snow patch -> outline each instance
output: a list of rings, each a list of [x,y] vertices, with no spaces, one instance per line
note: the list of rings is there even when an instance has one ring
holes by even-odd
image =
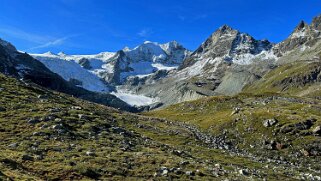
[[[203,72],[203,68],[208,64],[212,64],[217,65],[218,62],[222,60],[222,58],[221,57],[217,57],[214,59],[209,58],[205,59],[202,59],[198,61],[194,64],[193,65],[182,70],[178,72],[176,76],[181,80],[187,79],[194,76],[201,75]],[[217,70],[216,69],[216,67],[214,67],[213,71]]]
[[[307,36],[306,35],[306,31],[305,33],[304,28],[302,31],[293,33],[291,37],[294,38],[299,38]]]
[[[301,46],[300,51],[304,51],[309,48],[311,47],[307,46],[305,44]]]
[[[241,65],[248,65],[252,63],[255,59],[266,60],[276,60],[278,59],[276,55],[271,50],[269,51],[263,51],[259,54],[256,55],[248,53],[235,56],[232,60],[233,63]]]
[[[117,90],[117,92],[112,92],[111,94],[115,95],[117,97],[130,105],[135,106],[140,106],[149,105],[158,102],[158,99],[149,97],[142,95],[133,94],[133,93],[122,90]]]
[[[83,58],[89,59],[90,61],[99,60],[104,62],[108,62],[110,58],[111,58],[117,53],[111,52],[102,52],[98,54],[88,55],[70,55],[66,56],[66,59],[69,60],[79,60]]]
[[[156,68],[158,70],[169,70],[167,71],[172,70],[179,68],[177,67],[179,66],[168,65],[168,66],[163,64],[157,63],[153,63],[152,66]]]

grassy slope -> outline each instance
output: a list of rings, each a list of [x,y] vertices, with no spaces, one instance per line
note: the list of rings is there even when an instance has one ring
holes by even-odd
[[[253,84],[248,86],[244,88],[244,92],[257,93],[274,92],[283,93],[291,95],[301,96],[316,97],[321,97],[321,62],[316,62],[302,61],[300,62],[290,63],[282,65],[273,70],[268,73],[261,79]]]
[[[232,156],[228,153],[212,148],[195,139],[193,133],[184,127],[162,120],[144,117],[122,112],[103,106],[87,102],[59,93],[54,93],[41,88],[24,84],[13,79],[0,75],[0,135],[1,139],[0,150],[0,179],[29,180],[53,180],[90,179],[137,180],[178,178],[184,180],[192,178],[199,180],[209,180],[227,178],[233,178],[244,179],[249,178],[239,174],[238,169],[245,168],[257,175],[248,174],[253,178],[265,177],[268,173],[268,178],[286,177],[283,172],[287,167],[282,165],[277,168],[278,172],[273,173],[271,169],[263,169],[263,164],[245,157]],[[170,171],[166,177],[154,176],[162,167],[181,169],[181,171]],[[192,177],[185,173],[192,170]]]
[[[18,180],[61,180],[82,179],[145,180],[149,179],[164,180],[173,179],[220,180],[227,178],[241,180],[267,178],[271,180],[281,178],[294,180],[301,177],[307,170],[303,167],[296,168],[286,163],[275,164],[275,162],[260,161],[258,157],[254,157],[247,154],[240,154],[214,148],[202,140],[196,139],[195,132],[189,129],[189,125],[198,125],[204,130],[208,130],[213,133],[219,133],[224,128],[228,128],[233,124],[233,120],[237,115],[230,116],[231,111],[235,105],[241,106],[245,104],[239,97],[231,98],[225,97],[204,99],[199,101],[183,103],[158,112],[152,112],[147,114],[188,122],[188,124],[141,116],[122,112],[103,106],[79,100],[63,94],[51,92],[41,88],[25,84],[0,75],[0,135],[1,139],[0,150],[0,180],[6,178]],[[161,166],[172,170],[165,176],[154,176],[155,173],[160,173]],[[250,118],[245,125],[237,123],[238,129],[242,130],[254,123]],[[260,119],[256,121],[257,127],[269,136],[271,131],[261,127]],[[321,169],[314,164],[317,158],[307,158],[313,169]],[[242,113],[246,117],[251,118],[249,115],[252,109],[248,105]],[[320,106],[314,104],[312,108],[306,107],[308,111],[315,112]],[[320,140],[310,135],[307,143]],[[240,168],[249,173],[245,176],[239,173]],[[294,122],[301,120],[300,113]],[[304,105],[291,105],[295,110],[295,106],[301,106],[305,109]],[[319,111],[313,114],[319,119]],[[269,117],[263,112],[264,106],[260,106],[265,117]],[[192,171],[192,177],[185,173]],[[245,133],[244,140],[250,136]],[[316,175],[315,171],[307,171]],[[275,111],[277,105],[273,103]],[[240,149],[243,144],[239,144]]]
[[[242,94],[234,97],[212,97],[170,106],[164,109],[150,112],[144,114],[151,116],[193,124],[215,135],[224,135],[228,138],[241,150],[259,156],[274,159],[286,160],[295,163],[299,163],[303,165],[308,164],[316,170],[320,170],[320,151],[321,137],[313,135],[311,132],[316,126],[321,125],[321,101],[304,98],[290,97],[286,97],[276,94],[254,95],[246,94]],[[274,118],[280,121],[276,125],[268,128],[263,126],[263,120]],[[302,129],[294,126],[310,119],[316,120],[311,127]],[[268,147],[271,141],[275,141],[280,147],[272,149]],[[309,157],[303,155],[308,152],[308,153],[318,153]],[[238,113],[232,114],[236,107],[241,109]]]

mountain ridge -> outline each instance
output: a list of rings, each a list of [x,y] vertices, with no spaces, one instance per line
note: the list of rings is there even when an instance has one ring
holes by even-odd
[[[152,99],[165,106],[170,104],[205,96],[222,95],[234,95],[240,93],[246,84],[250,84],[260,79],[265,73],[270,71],[280,64],[286,63],[297,60],[310,59],[317,55],[319,50],[318,45],[320,38],[321,16],[316,16],[310,25],[302,21],[297,25],[287,39],[276,44],[272,43],[267,40],[256,40],[250,35],[234,29],[228,25],[224,25],[220,27],[205,40],[194,52],[190,52],[177,42],[173,41],[163,44],[147,41],[140,45],[132,49],[126,48],[117,52],[104,52],[94,55],[67,55],[63,53],[57,54],[34,54],[33,56],[39,59],[48,66],[51,66],[48,60],[52,57],[56,58],[61,65],[66,61],[73,61],[79,72],[83,72],[78,75],[75,73],[65,76],[69,71],[60,72],[69,68],[62,69],[56,64],[53,69],[58,66],[56,73],[60,74],[67,81],[71,80],[75,85],[84,87],[93,91],[104,92],[111,92],[117,95],[125,93],[128,95],[139,96],[143,99],[150,100]],[[91,89],[87,86],[95,82],[97,89]]]

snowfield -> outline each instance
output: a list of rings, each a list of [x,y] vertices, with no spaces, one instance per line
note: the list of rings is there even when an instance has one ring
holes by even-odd
[[[151,65],[156,68],[158,70],[169,70],[167,71],[172,70],[179,68],[177,67],[179,66],[167,65],[166,65],[158,63],[155,63]]]
[[[107,85],[98,77],[94,74],[89,71],[88,71],[75,62],[73,61],[69,61],[61,59],[58,57],[52,55],[48,56],[36,55],[34,54],[33,56],[42,63],[53,72],[58,74],[63,78],[68,81],[72,79],[76,79],[82,83],[83,84],[78,86],[85,88],[83,89],[85,89],[96,92],[109,92],[109,89]]]
[[[128,92],[127,91],[117,90],[117,92],[112,92],[111,94],[115,95],[117,97],[130,105],[135,106],[141,106],[150,105],[159,101],[158,100],[157,98],[151,98],[143,95],[139,95]]]

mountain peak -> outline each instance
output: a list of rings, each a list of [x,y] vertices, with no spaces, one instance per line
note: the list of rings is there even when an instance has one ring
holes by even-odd
[[[195,51],[193,53],[190,58],[186,60],[180,68],[184,68],[193,65],[196,61],[203,60],[207,61],[210,60],[213,62],[219,60],[230,61],[239,64],[248,64],[252,63],[255,58],[259,56],[262,56],[264,60],[271,58],[267,56],[273,45],[273,44],[266,40],[257,40],[253,38],[253,37],[246,33],[242,33],[239,31],[234,29],[227,25],[223,25],[216,31]]]
[[[312,24],[311,22],[311,28],[315,30],[321,31],[321,15],[318,16],[314,17],[316,18],[313,18]]]
[[[63,52],[59,52],[58,55],[61,56],[68,56]]]
[[[174,40],[169,42],[168,42],[162,45],[178,46],[180,44],[176,41]]]
[[[221,26],[217,31],[223,33],[225,33],[230,32],[234,30],[233,28],[225,24],[226,25]]]
[[[167,52],[172,50],[175,49],[181,48],[182,49],[186,49],[184,48],[183,47],[183,46],[178,43],[178,42],[174,40],[167,43],[159,45],[163,48],[161,49],[163,49]]]
[[[50,55],[48,56],[52,55],[50,56],[57,55],[53,53],[54,52],[49,51],[43,54],[46,55]]]
[[[125,53],[126,52],[130,51],[130,48],[127,46],[126,46],[122,49]]]
[[[309,25],[302,20],[297,26],[293,32],[290,36],[292,38],[299,38],[306,37],[308,33],[307,33],[309,30]]]
[[[158,43],[150,41],[144,41],[143,45],[144,44],[158,44]]]
[[[306,24],[302,19],[299,24],[297,26],[295,30],[296,31],[300,31],[304,29],[308,26],[307,22]]]
[[[16,51],[16,48],[10,43],[4,40],[3,41],[0,37],[0,45],[11,51]]]

